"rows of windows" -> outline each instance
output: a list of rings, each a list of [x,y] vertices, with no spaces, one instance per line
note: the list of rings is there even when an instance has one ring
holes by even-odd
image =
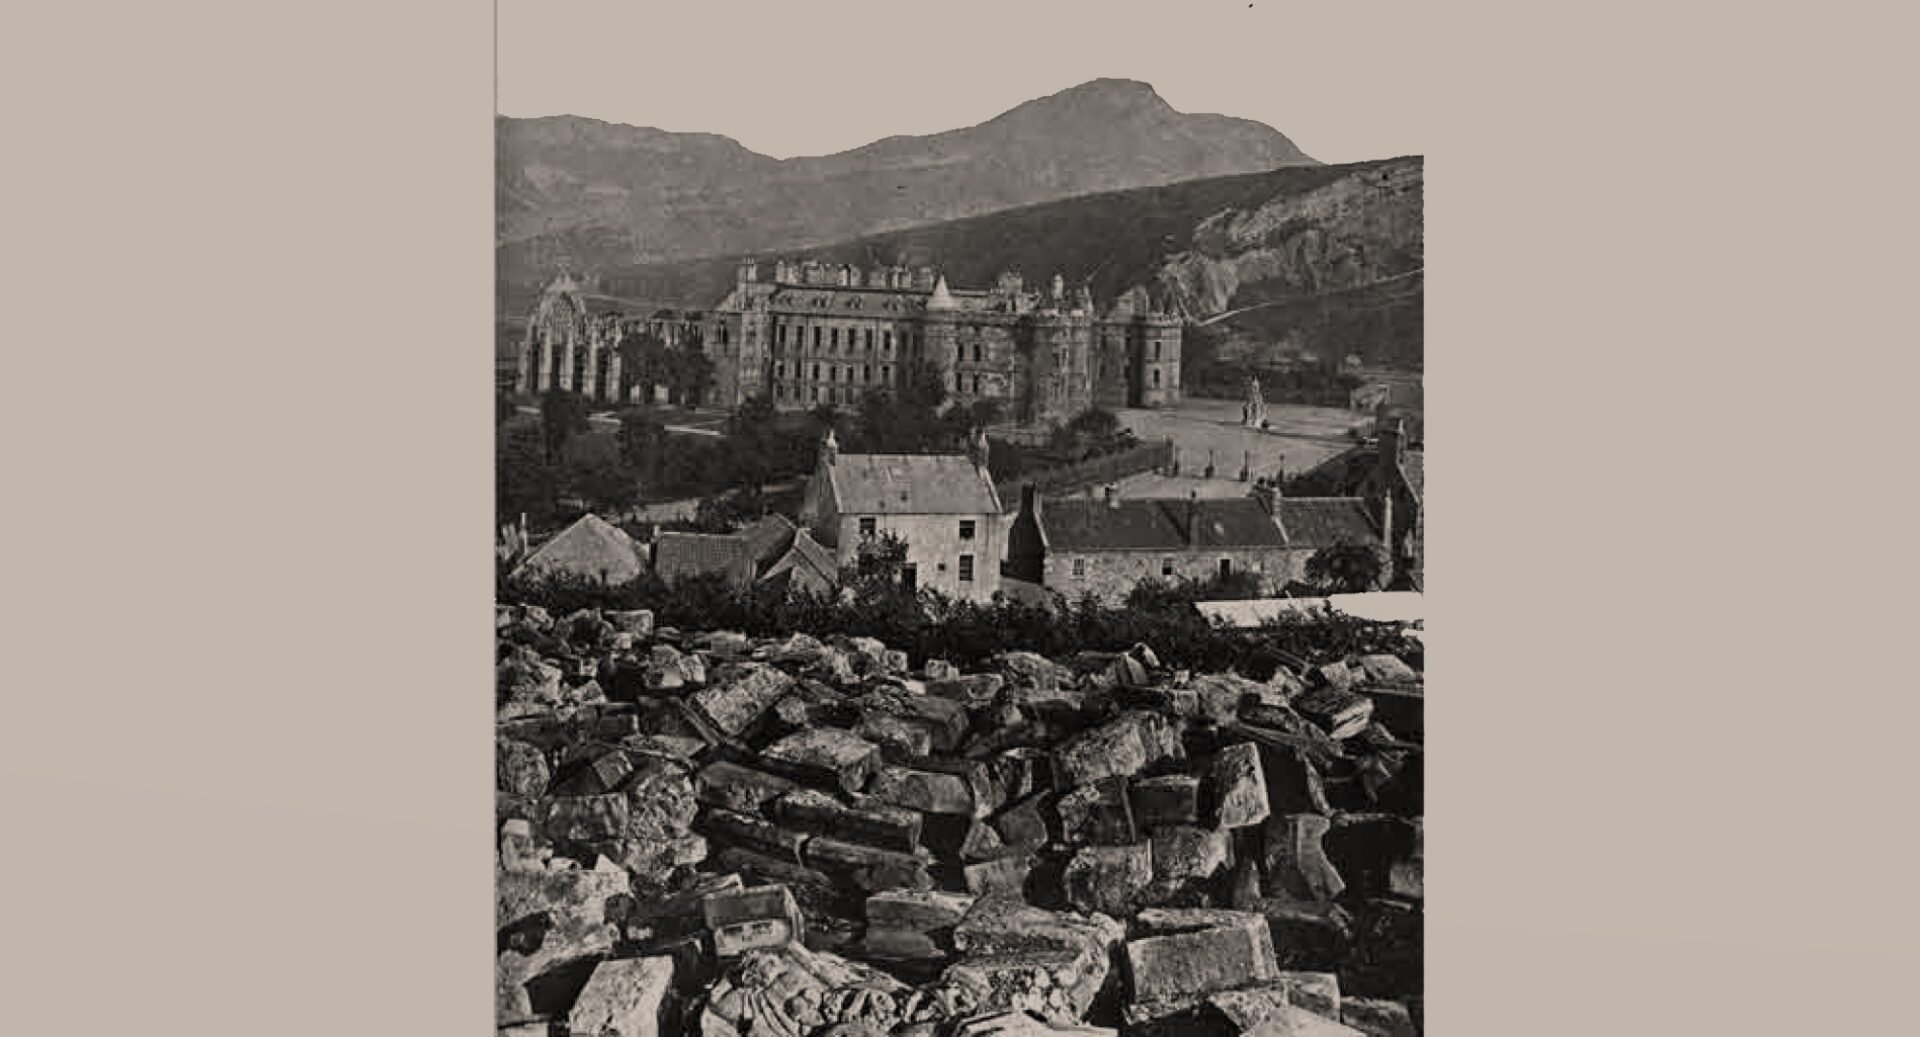
[[[777,353],[789,345],[806,346],[810,337],[811,347],[814,352],[852,353],[856,350],[872,354],[877,343],[882,354],[888,356],[893,355],[894,335],[892,329],[881,329],[877,338],[874,328],[843,328],[836,326],[807,325],[779,323],[774,328],[774,346]],[[921,334],[912,328],[902,331],[901,340],[903,346],[918,344]],[[793,329],[790,337],[789,328]]]
[[[957,577],[960,582],[973,582],[975,578],[975,557],[971,552],[957,556]],[[859,535],[863,537],[874,537],[877,531],[876,519],[872,517],[863,517],[858,520]],[[961,540],[974,540],[976,533],[976,520],[963,519],[959,521],[959,534]]]

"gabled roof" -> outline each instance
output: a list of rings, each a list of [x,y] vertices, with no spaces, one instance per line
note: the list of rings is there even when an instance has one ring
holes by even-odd
[[[766,572],[762,579],[771,580],[784,577],[790,580],[798,576],[804,585],[810,581],[818,585],[831,584],[837,575],[838,567],[833,553],[815,540],[804,529],[795,533],[787,550]]]
[[[1375,524],[1362,499],[1355,497],[1329,498],[1282,498],[1279,502],[1279,516],[1290,546],[1305,548],[1319,548],[1341,543],[1363,543],[1379,540]]]
[[[1002,510],[991,476],[965,455],[839,454],[828,468],[832,495],[840,514],[939,514],[972,515],[999,514]]]
[[[1251,498],[1190,500],[1176,499],[1123,499],[1109,503],[1102,500],[1074,499],[1043,502],[1040,520],[1049,550],[1072,552],[1114,550],[1202,550],[1287,547],[1287,542],[1281,530],[1258,502]],[[1190,513],[1195,537],[1189,542]]]
[[[654,564],[657,572],[668,583],[699,575],[719,575],[736,584],[750,583],[755,577],[757,568],[751,541],[737,534],[703,534],[679,532],[662,532],[656,539]]]
[[[564,574],[604,579],[616,584],[630,580],[647,569],[645,555],[638,543],[625,533],[595,515],[589,513],[555,536],[527,557],[511,574],[512,578],[552,574]]]
[[[797,526],[780,514],[770,514],[735,531],[734,536],[741,537],[747,542],[749,552],[757,567],[763,567],[780,557],[787,549],[795,535]]]

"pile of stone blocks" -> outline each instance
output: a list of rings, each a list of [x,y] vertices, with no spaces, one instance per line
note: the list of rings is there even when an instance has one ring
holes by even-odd
[[[1051,1031],[1141,1035],[1417,1034],[1421,999],[1421,676],[1396,656],[1338,658],[1263,678],[1168,671],[1148,646],[1061,661],[1013,651],[968,667],[909,657],[869,638],[749,638],[734,632],[656,629],[650,612],[588,611],[557,617],[527,605],[497,610],[498,1013],[501,1032],[678,1037],[995,1037]]]

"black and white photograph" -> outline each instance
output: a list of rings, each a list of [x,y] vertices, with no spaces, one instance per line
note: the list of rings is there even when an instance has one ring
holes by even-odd
[[[696,123],[578,36],[583,5],[502,1],[496,157],[497,1017],[501,1034],[673,1037],[978,1037],[1056,1033],[1237,1037],[1421,1032],[1424,661],[1423,158],[1378,132],[1375,154],[1328,154],[1271,118],[1319,106],[1344,119],[1337,96],[1247,97],[1217,114],[1174,102],[1206,90],[1157,73],[1137,25],[1007,26],[1083,56],[1012,79],[944,73],[942,48],[974,45],[916,13],[926,76],[846,90],[808,75],[842,23],[767,15],[798,59]],[[682,68],[688,91],[728,85],[725,48],[646,49],[630,60]],[[929,99],[893,134],[831,117],[883,97]],[[561,47],[563,81],[518,82],[517,52]]]

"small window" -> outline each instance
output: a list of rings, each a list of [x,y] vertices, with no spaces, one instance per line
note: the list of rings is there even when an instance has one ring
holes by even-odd
[[[866,537],[874,536],[876,532],[876,519],[872,517],[864,517],[859,519],[859,531],[861,536]]]
[[[976,521],[970,519],[959,521],[959,537],[963,540],[971,540],[975,538],[976,526]]]
[[[1161,569],[1161,575],[1165,577],[1173,576],[1173,557],[1163,557]]]
[[[1161,383],[1161,371],[1157,368],[1152,371],[1152,382],[1155,387],[1159,387]]]
[[[882,338],[882,343],[883,353],[890,355],[892,344],[892,336],[890,331],[883,331]]]
[[[820,365],[817,363],[813,365],[813,372],[812,374],[813,380],[818,381],[820,377]]]
[[[821,345],[821,328],[817,326],[813,328],[813,346],[817,351]]]
[[[872,365],[863,365],[862,372],[862,382],[872,382]]]
[[[1085,574],[1085,558],[1074,558],[1072,565],[1072,573],[1074,577],[1083,577]]]
[[[1230,559],[1226,558],[1221,558],[1218,565],[1219,575],[1224,578],[1231,575],[1232,571],[1232,564]]]
[[[873,332],[871,328],[864,330],[864,348],[867,352],[871,352],[873,348]]]
[[[969,554],[959,556],[959,566],[958,579],[962,582],[972,582],[974,578],[974,556]]]

